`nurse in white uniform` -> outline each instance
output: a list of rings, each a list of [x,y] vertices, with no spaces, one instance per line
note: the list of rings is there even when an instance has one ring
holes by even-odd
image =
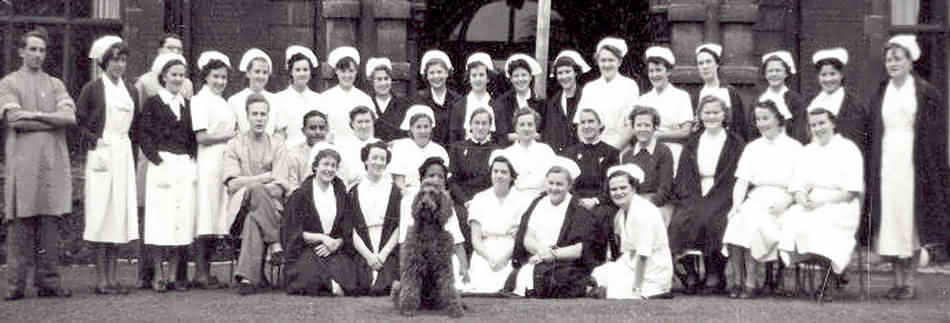
[[[270,115],[275,116],[281,115],[282,107],[279,106],[278,96],[265,88],[273,71],[273,64],[268,54],[261,50],[256,48],[252,48],[244,53],[238,67],[239,71],[244,73],[248,81],[248,87],[228,98],[228,102],[231,107],[232,111],[236,116],[240,132],[246,132],[250,130],[250,126],[247,118],[246,105],[246,101],[248,96],[253,93],[259,94],[265,97],[271,105],[271,110]],[[282,124],[280,118],[270,118],[264,131],[270,135],[275,136],[276,142],[283,142],[286,137],[286,125]]]
[[[601,77],[586,84],[583,89],[581,98],[578,104],[578,110],[585,108],[595,109],[599,115],[603,117],[605,129],[602,135],[602,140],[616,148],[621,149],[627,144],[623,139],[629,132],[624,130],[626,118],[622,116],[623,112],[632,109],[639,96],[639,87],[635,80],[619,74],[619,68],[628,50],[626,42],[622,39],[611,37],[606,37],[597,44],[595,56]],[[579,123],[578,115],[575,115],[574,122]]]
[[[325,111],[329,119],[330,132],[332,136],[331,141],[342,139],[350,139],[356,135],[349,126],[349,112],[357,106],[375,107],[374,103],[369,95],[355,87],[360,61],[360,54],[355,48],[348,46],[343,46],[335,49],[328,54],[328,63],[334,70],[338,84],[322,93]]]
[[[291,45],[285,51],[284,65],[290,76],[290,85],[284,90],[276,94],[279,101],[272,104],[281,106],[280,115],[271,115],[275,118],[281,118],[278,124],[287,125],[286,134],[287,138],[285,144],[287,148],[304,142],[305,138],[300,128],[295,126],[302,123],[303,116],[310,111],[316,110],[326,113],[322,106],[322,96],[308,87],[313,75],[318,71],[319,62],[316,56],[309,48],[298,45]]]

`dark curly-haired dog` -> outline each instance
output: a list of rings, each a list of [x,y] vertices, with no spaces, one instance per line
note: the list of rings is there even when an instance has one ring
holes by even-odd
[[[412,206],[412,216],[415,224],[410,227],[405,240],[400,250],[400,280],[394,283],[391,294],[394,304],[401,314],[412,317],[418,309],[446,310],[451,317],[459,317],[463,315],[463,308],[459,294],[454,285],[454,278],[451,259],[454,253],[454,247],[452,235],[443,228],[451,213],[452,203],[450,197],[435,184],[424,180],[419,192],[414,198]]]

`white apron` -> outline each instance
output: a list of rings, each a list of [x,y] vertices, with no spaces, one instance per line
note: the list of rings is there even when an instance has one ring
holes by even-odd
[[[145,244],[161,246],[182,246],[190,244],[194,240],[196,223],[195,215],[197,207],[195,199],[197,190],[197,168],[195,162],[186,154],[175,154],[167,152],[158,152],[163,161],[160,166],[149,162],[146,177],[145,234]]]

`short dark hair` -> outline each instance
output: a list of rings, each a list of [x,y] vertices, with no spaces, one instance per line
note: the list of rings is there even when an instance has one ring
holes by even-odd
[[[519,118],[526,115],[531,115],[534,119],[536,131],[541,121],[541,115],[533,109],[526,107],[523,108],[519,108],[515,113],[512,119],[512,127],[517,129],[517,123]]]
[[[205,83],[208,75],[213,71],[221,68],[225,68],[229,76],[230,72],[230,68],[224,61],[217,59],[212,59],[207,63],[205,64],[199,72],[199,78],[201,82]]]
[[[489,171],[493,167],[495,163],[500,162],[505,163],[508,168],[511,177],[513,181],[518,178],[518,174],[514,167],[512,163],[507,157],[503,156],[497,156],[493,159],[492,159],[490,164]]]
[[[20,37],[20,41],[19,48],[25,48],[27,43],[28,38],[32,37],[37,38],[43,41],[44,45],[49,46],[49,33],[44,27],[38,27],[25,33]]]
[[[697,52],[696,54],[697,58],[699,54],[704,52],[710,54],[714,59],[714,61],[718,64],[716,65],[721,65],[721,60],[720,56],[711,50],[711,49],[704,47]]]
[[[767,100],[763,101],[760,101],[754,104],[753,114],[754,116],[754,109],[758,109],[760,108],[765,109],[771,112],[775,116],[778,121],[780,126],[784,126],[786,122],[785,116],[780,113],[776,104],[771,100]]]
[[[633,193],[635,194],[639,193],[640,187],[639,189],[640,184],[639,180],[635,178],[630,174],[625,171],[621,170],[620,171],[616,171],[610,174],[604,184],[605,189],[609,197],[610,190],[610,186],[609,184],[612,179],[617,177],[624,176],[628,178],[629,183],[633,189]]]
[[[246,112],[247,112],[250,106],[255,103],[260,103],[262,102],[268,105],[268,112],[269,113],[271,109],[270,102],[263,95],[256,93],[251,93],[246,99],[245,108]]]
[[[388,146],[384,142],[380,141],[369,143],[363,146],[360,151],[361,161],[365,163],[368,159],[370,151],[374,148],[383,149],[386,153],[386,164],[388,165],[392,157],[392,153]]]
[[[434,156],[426,159],[418,169],[418,173],[420,178],[424,178],[425,174],[429,167],[433,165],[437,165],[441,167],[446,175],[448,175],[448,168],[445,164],[445,160],[440,157]]]
[[[491,111],[484,107],[479,107],[474,110],[471,115],[469,119],[470,120],[467,120],[468,124],[471,124],[472,120],[478,115],[483,114],[487,114],[489,117],[489,122],[493,124],[494,118],[492,111]]]
[[[653,128],[656,129],[659,127],[661,119],[659,113],[656,109],[652,107],[639,105],[635,105],[634,110],[629,114],[628,119],[632,126],[637,116],[644,115],[650,116],[653,124]]]
[[[673,67],[674,68],[673,64],[665,59],[661,58],[662,57],[651,56],[646,59],[647,64],[652,63],[664,66],[668,71],[672,71]]]
[[[316,110],[312,110],[308,112],[303,116],[302,125],[302,126],[306,128],[307,120],[313,117],[318,117],[322,119],[326,122],[328,123],[329,122],[327,116],[323,112]]]
[[[524,59],[516,59],[509,64],[507,68],[507,72],[509,76],[513,75],[515,70],[519,68],[525,69],[528,73],[530,76],[531,74],[531,69],[529,63]]]
[[[301,53],[296,53],[286,60],[286,65],[288,71],[290,71],[295,63],[302,60],[307,62],[311,70],[311,74],[315,73],[314,68],[314,67],[312,63],[309,58]]]
[[[553,69],[556,75],[558,68],[563,67],[570,67],[574,70],[575,74],[575,79],[581,75],[582,71],[580,65],[576,62],[575,62],[573,58],[567,56],[563,56],[556,59],[554,63]]]
[[[159,83],[162,87],[164,87],[166,83],[164,77],[165,73],[172,67],[176,65],[180,65],[185,66],[185,62],[179,59],[171,59],[163,66],[158,75],[158,79]]]
[[[787,77],[790,77],[792,73],[791,72],[791,67],[783,60],[776,56],[772,56],[768,58],[761,64],[761,72],[763,77],[765,77],[767,67],[768,63],[772,62],[773,61],[777,61],[782,65],[785,70]]]
[[[352,129],[352,122],[356,116],[367,113],[370,114],[372,120],[375,121],[376,119],[375,115],[372,110],[368,107],[361,105],[357,106],[350,110],[349,114],[350,126]]]
[[[107,66],[109,61],[115,59],[124,55],[128,56],[130,52],[129,48],[127,46],[124,42],[119,42],[112,45],[106,50],[101,59],[98,63],[99,67],[104,70]]]
[[[338,165],[341,161],[341,155],[335,150],[331,148],[324,148],[318,152],[313,161],[312,168],[316,168],[321,160],[325,158],[334,158]]]
[[[157,40],[158,44],[157,43],[159,49],[160,48],[164,47],[165,43],[169,38],[176,39],[180,41],[182,41],[182,37],[179,35],[175,33],[165,33]]]
[[[814,108],[808,112],[809,117],[810,116],[815,115],[813,116],[822,115],[827,115],[829,120],[833,123],[831,124],[837,125],[837,116],[829,110],[825,108],[821,107],[816,107],[818,108]]]
[[[355,59],[351,57],[347,56],[338,60],[334,67],[334,68],[338,70],[345,69],[353,68],[354,69],[358,68],[358,64],[357,64]]]

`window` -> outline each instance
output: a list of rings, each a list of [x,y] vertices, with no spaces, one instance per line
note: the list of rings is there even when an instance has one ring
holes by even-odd
[[[900,1],[891,1],[891,26],[890,31],[892,35],[909,33],[917,35],[918,41],[921,48],[921,57],[915,64],[915,72],[938,88],[946,97],[950,97],[950,54],[950,18],[950,8],[946,0],[902,0]]]

